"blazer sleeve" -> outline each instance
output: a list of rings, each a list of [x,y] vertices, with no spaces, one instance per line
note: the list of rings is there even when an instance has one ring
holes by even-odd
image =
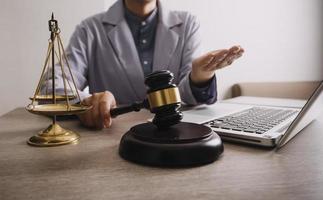
[[[199,31],[200,26],[195,16],[189,15],[184,32],[184,45],[181,62],[179,77],[180,81],[178,86],[181,96],[183,102],[190,105],[196,105],[200,103],[194,96],[190,84],[190,74],[192,66],[192,61],[200,55],[200,51],[201,39]],[[211,99],[207,101],[212,102],[212,103],[216,101],[216,96],[215,99]],[[214,84],[214,90],[216,90],[216,84]]]
[[[83,91],[88,84],[87,78],[88,70],[88,59],[87,55],[88,47],[88,39],[84,25],[82,23],[77,26],[74,32],[71,37],[69,44],[65,50],[69,65],[81,100],[91,95],[87,92]],[[64,88],[63,77],[61,67],[57,62],[55,68],[55,85],[57,94],[64,94]],[[69,85],[75,90],[71,76],[69,71],[67,67],[67,63],[64,61],[64,71],[66,75],[68,83],[66,85],[69,93],[71,92]],[[51,92],[52,84],[51,76],[47,83],[43,84],[42,91],[44,94],[45,84],[48,91]]]

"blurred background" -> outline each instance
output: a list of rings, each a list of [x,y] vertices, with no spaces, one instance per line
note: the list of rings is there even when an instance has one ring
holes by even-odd
[[[233,45],[240,44],[246,51],[245,55],[231,66],[217,72],[218,82],[219,99],[229,98],[231,94],[231,86],[236,83],[245,82],[279,82],[323,80],[323,0],[199,0],[179,0],[173,1],[161,0],[169,9],[189,11],[198,17],[201,25],[201,32],[203,39],[202,48],[204,52],[222,48],[227,48]],[[62,40],[66,47],[76,25],[80,23],[83,19],[94,14],[106,11],[116,0],[95,0],[91,1],[85,0],[30,0],[26,1],[16,0],[1,0],[0,15],[0,114],[1,115],[17,107],[26,106],[29,102],[28,97],[32,95],[39,79],[47,48],[49,35],[48,22],[51,12],[54,12],[62,31]]]

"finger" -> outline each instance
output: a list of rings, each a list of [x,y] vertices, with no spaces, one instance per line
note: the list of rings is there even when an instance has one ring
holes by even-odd
[[[241,49],[242,48],[238,45],[234,45],[236,46],[232,46],[229,50],[230,54],[234,54],[239,52]]]
[[[226,56],[222,61],[221,64],[227,62],[230,58],[231,60],[231,57],[235,55],[235,51],[236,52],[238,47],[234,46],[235,47],[231,47],[228,52]]]
[[[218,67],[223,68],[230,65],[236,60],[242,56],[242,54],[234,54],[234,55],[227,59],[225,62],[221,63],[222,64]]]
[[[228,66],[228,65],[227,61],[224,61],[220,63],[216,66],[209,70],[215,70],[213,71],[221,69],[226,66]]]
[[[221,69],[228,66],[232,64],[233,60],[234,60],[233,57],[230,57],[228,58],[218,65],[217,69]]]
[[[112,120],[110,112],[111,108],[115,108],[116,106],[116,102],[114,97],[113,94],[107,91],[106,91],[103,96],[101,100],[102,102],[101,106],[104,106],[102,107],[101,108],[101,117],[103,118],[104,126],[107,128],[111,126],[112,124]]]
[[[234,52],[228,60],[228,62],[229,64],[233,62],[235,60],[239,58],[243,55],[244,51],[244,49],[240,47],[240,49],[236,51],[234,51]]]
[[[210,71],[212,71],[223,68],[230,65],[234,62],[235,59],[240,58],[244,51],[243,47],[242,49],[239,45],[235,45],[237,46],[232,46],[228,51],[225,58],[222,59],[221,62],[217,63],[218,64],[210,65],[211,66],[207,69]]]
[[[234,59],[234,55],[232,54],[229,55],[229,52],[228,55],[219,63],[215,66],[211,66],[213,67],[209,69],[211,70],[215,70],[220,69],[231,64],[232,64],[232,60]]]
[[[89,127],[94,127],[94,123],[92,118],[93,106],[91,109],[86,112],[79,115],[78,116],[84,126]],[[93,97],[91,95],[90,97],[83,99],[81,103],[84,105],[91,106],[92,106],[92,101]]]
[[[104,127],[106,128],[110,127],[112,122],[111,121],[110,109],[110,105],[107,101],[103,100],[104,101],[100,101],[99,105],[100,109],[100,116],[102,120]]]
[[[95,125],[95,128],[100,129],[104,128],[103,127],[103,123],[102,120],[100,116],[99,99],[100,101],[99,96],[99,94],[93,94],[93,98],[92,105],[93,105],[92,112],[92,119]]]
[[[242,52],[241,55],[239,52],[238,54],[234,54],[229,60],[228,58],[228,64],[232,64],[232,62],[233,62],[242,56]]]
[[[243,54],[245,51],[242,47],[238,53],[239,54]]]
[[[225,59],[220,63],[219,62],[218,69],[219,69],[223,68],[232,64],[235,59],[237,54],[242,53],[243,53],[244,50],[239,46],[237,45],[235,46],[234,46],[230,48],[228,53]]]
[[[234,60],[236,60],[241,57],[242,57],[243,54],[241,53],[242,54],[238,53],[240,54],[236,54],[234,58]]]
[[[226,62],[227,63],[233,63],[231,62],[237,54],[242,53],[243,53],[243,49],[240,46],[236,45],[238,46],[234,46],[229,49],[229,53],[228,53],[226,58],[224,59],[222,64],[220,65],[223,66],[224,66]]]
[[[93,105],[92,104],[92,96],[89,97],[84,99],[83,99],[81,103],[84,105],[89,106]]]
[[[90,113],[89,113],[84,116],[85,120],[84,118],[85,121],[84,123],[87,127],[91,128],[95,127],[95,125],[94,121],[92,117],[92,114]]]
[[[231,65],[233,61],[237,59],[239,57],[241,57],[237,54],[232,54],[229,58],[228,57],[226,61],[228,65]]]
[[[203,67],[207,67],[211,63],[214,61],[214,57],[217,56],[219,55],[217,54],[222,54],[224,50],[225,51],[228,51],[225,49],[221,49],[223,50],[218,50],[212,51],[203,56],[199,58],[199,66],[203,68]]]
[[[114,100],[113,103],[110,104],[110,109],[118,107],[117,106],[115,101]]]
[[[244,51],[245,50],[241,48],[241,49],[233,54],[233,55],[241,57],[243,55]]]
[[[206,67],[212,62],[214,55],[211,53],[210,53],[206,55],[201,57],[202,58],[198,58],[200,59],[200,65],[198,65],[202,68]]]
[[[228,50],[223,50],[221,51],[215,55],[214,55],[213,59],[210,63],[206,68],[206,70],[209,70],[214,68],[215,67],[225,59],[228,53]]]
[[[232,55],[242,55],[245,51],[242,47],[238,46],[236,46],[240,48],[238,50],[236,49],[232,50]]]
[[[78,115],[79,118],[82,123],[85,127],[89,127],[90,128],[94,127],[94,124],[92,118],[92,114],[90,110],[89,112],[82,114]]]
[[[229,51],[228,55],[227,56],[224,61],[226,62],[231,59],[237,54],[239,53],[241,49],[240,46],[234,46],[230,48]]]
[[[228,53],[229,51],[226,49],[220,49],[222,50],[217,50],[210,52],[210,53],[213,58],[216,57],[220,57],[224,54]]]

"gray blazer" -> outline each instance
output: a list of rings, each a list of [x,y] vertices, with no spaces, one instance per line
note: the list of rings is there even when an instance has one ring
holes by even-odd
[[[136,101],[143,100],[146,96],[146,87],[144,84],[144,75],[135,44],[130,30],[124,17],[124,9],[122,0],[118,0],[107,12],[101,13],[86,19],[77,26],[75,31],[66,50],[68,57],[77,86],[80,90],[81,99],[90,95],[82,91],[88,85],[90,93],[102,92],[107,90],[113,93],[118,104],[127,104]],[[198,34],[199,24],[194,17],[186,12],[173,11],[169,11],[164,8],[161,2],[158,2],[158,17],[159,21],[157,26],[153,66],[153,71],[167,69],[173,72],[175,77],[175,83],[178,85],[183,102],[190,104],[197,104],[196,100],[192,94],[189,82],[189,74],[191,69],[192,61],[197,56],[200,43],[200,38]],[[61,89],[63,85],[58,83],[57,87]],[[59,74],[56,78],[60,79]]]

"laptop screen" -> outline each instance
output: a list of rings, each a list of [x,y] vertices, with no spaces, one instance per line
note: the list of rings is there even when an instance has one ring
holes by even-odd
[[[277,150],[283,146],[289,141],[299,132],[309,124],[316,118],[317,118],[319,114],[323,112],[323,81],[322,80],[320,84],[319,85],[314,91],[311,96],[301,110],[297,116],[288,128],[285,133],[278,142],[277,146]]]

